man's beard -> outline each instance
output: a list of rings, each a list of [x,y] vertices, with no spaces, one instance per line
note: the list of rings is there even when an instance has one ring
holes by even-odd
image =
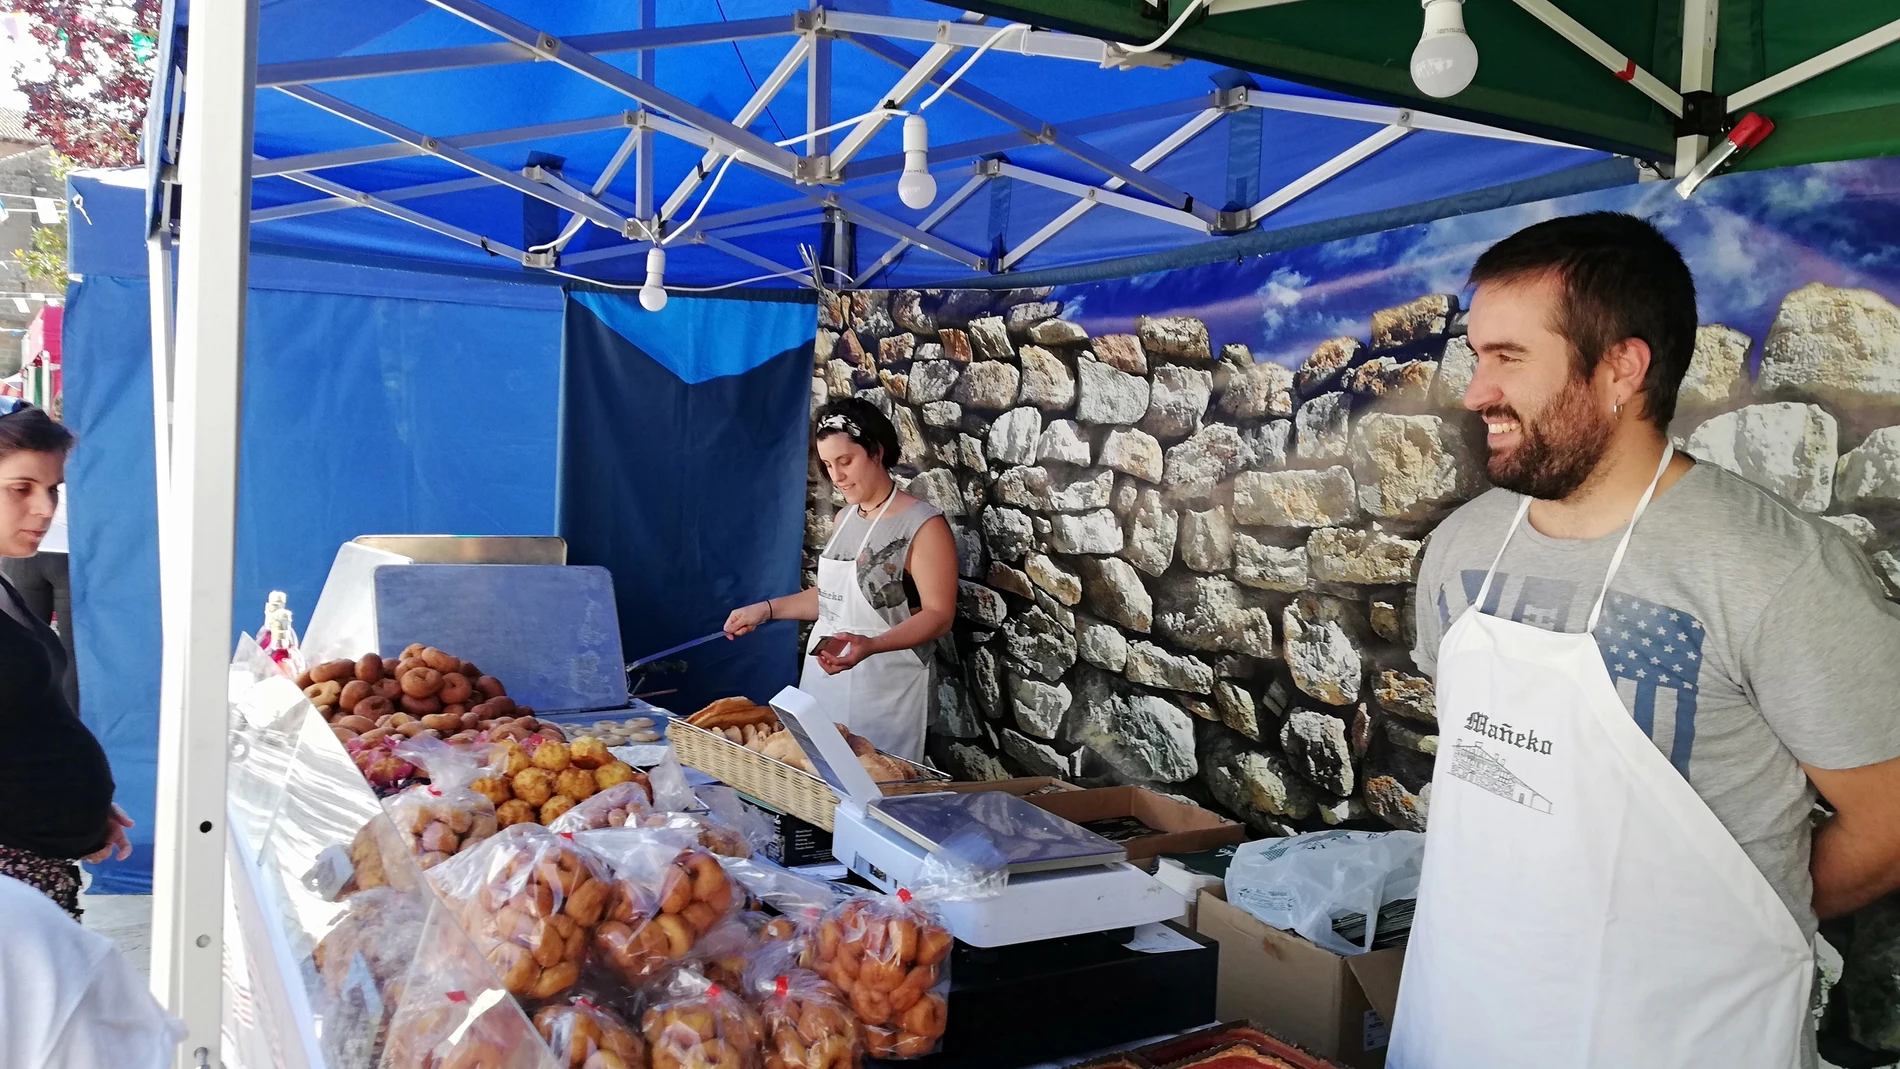
[[[1486,471],[1493,485],[1537,499],[1562,500],[1572,495],[1588,481],[1608,449],[1612,423],[1595,408],[1585,380],[1575,377],[1532,423],[1506,406],[1484,410],[1487,421],[1502,418],[1519,422],[1519,445],[1507,454],[1490,454]]]

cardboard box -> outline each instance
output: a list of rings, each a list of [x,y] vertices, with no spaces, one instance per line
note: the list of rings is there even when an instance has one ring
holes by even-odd
[[[1020,797],[1026,796],[1038,791],[1052,790],[1066,792],[1075,792],[1083,789],[1075,785],[1054,777],[1025,777],[1012,779],[992,781],[960,781],[944,784],[942,789],[957,793],[977,793],[989,791],[998,791]]]
[[[1319,947],[1295,933],[1273,928],[1208,890],[1201,895],[1197,908],[1197,931],[1221,944],[1216,1010],[1220,1020],[1251,1019],[1326,1058],[1357,1069],[1380,1069],[1384,1066],[1389,1028],[1397,998],[1404,948],[1393,948],[1347,957]]]
[[[1039,795],[1027,798],[1032,804],[1079,824],[1121,817],[1132,817],[1159,833],[1121,842],[1131,861],[1139,863],[1160,855],[1193,852],[1242,841],[1247,837],[1245,827],[1201,807],[1183,803],[1141,788],[1124,786]]]

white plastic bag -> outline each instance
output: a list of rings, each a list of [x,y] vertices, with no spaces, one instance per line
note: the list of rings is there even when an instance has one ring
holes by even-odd
[[[1385,903],[1416,897],[1424,849],[1424,834],[1403,831],[1375,832],[1335,830],[1244,843],[1238,847],[1226,875],[1227,900],[1272,927],[1295,931],[1317,945],[1346,956],[1367,952],[1376,936],[1379,910]],[[1356,945],[1334,933],[1333,917],[1361,913],[1367,917],[1365,945]]]

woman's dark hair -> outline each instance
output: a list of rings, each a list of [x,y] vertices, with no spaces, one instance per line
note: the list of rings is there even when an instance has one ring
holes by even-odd
[[[874,404],[855,396],[830,401],[819,410],[814,421],[814,442],[842,433],[875,456],[887,470],[896,466],[900,453],[897,434],[892,424]]]
[[[76,437],[63,425],[55,421],[42,409],[28,405],[22,405],[0,416],[0,458],[19,452],[27,451],[65,455],[76,445]]]

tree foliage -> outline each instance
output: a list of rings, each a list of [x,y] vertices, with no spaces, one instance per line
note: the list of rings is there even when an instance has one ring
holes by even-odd
[[[123,166],[137,162],[152,75],[151,66],[138,57],[157,34],[160,0],[16,0],[14,8],[30,18],[30,31],[45,53],[48,69],[27,66],[16,72],[20,88],[29,99],[27,128],[47,139],[60,154],[87,166]]]

